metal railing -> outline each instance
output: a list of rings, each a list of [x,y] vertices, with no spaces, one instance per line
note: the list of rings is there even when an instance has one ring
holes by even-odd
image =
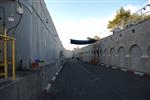
[[[130,19],[126,22],[125,19],[125,17],[121,18],[123,19],[117,20],[119,21],[115,23],[118,23],[116,24],[114,29],[111,31],[117,30],[115,29],[120,28],[120,30],[121,30],[128,27],[135,25],[148,19],[150,19],[150,4],[147,4],[147,5],[143,7],[131,15],[134,15],[134,18],[133,16],[128,18]]]
[[[136,24],[143,21],[147,19],[150,19],[150,4],[147,4],[147,5],[140,9],[134,13],[135,17],[137,14],[137,17],[136,17],[130,21],[128,22],[131,23]]]
[[[3,72],[0,72],[0,76],[5,78],[6,80],[8,77],[8,64],[11,64],[12,66],[12,79],[15,80],[16,78],[16,74],[15,59],[15,38],[8,36],[7,37],[6,29],[4,29],[4,34],[0,34],[0,42],[1,40],[3,44],[4,45],[0,48],[3,49],[1,53],[3,53],[3,60],[1,64],[0,62],[0,67],[4,69]],[[12,58],[11,56],[11,62],[8,61],[8,53],[7,46],[8,42],[11,42],[11,54]]]

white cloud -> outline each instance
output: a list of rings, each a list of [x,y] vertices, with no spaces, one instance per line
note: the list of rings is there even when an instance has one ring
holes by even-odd
[[[109,31],[108,29],[107,31],[108,18],[84,18],[86,19],[82,19],[78,21],[72,20],[67,21],[69,20],[67,20],[62,23],[57,23],[55,24],[61,40],[62,40],[64,47],[68,49],[74,49],[72,48],[77,47],[77,45],[69,44],[70,43],[70,39],[86,40],[88,36],[89,37],[95,37],[93,36],[97,35],[102,38],[107,36],[111,34]],[[83,46],[78,46],[81,47]]]
[[[141,10],[140,10],[142,7],[145,7],[145,10],[142,10],[142,14],[150,14],[149,10],[150,11],[150,7],[145,5],[147,5],[147,3],[142,5],[142,6],[133,6],[133,5],[128,5],[124,7],[127,10],[130,9],[131,13],[137,13],[141,15]],[[150,0],[148,2],[150,3]],[[145,6],[146,6],[146,7]]]
[[[126,10],[130,10],[132,12],[130,13],[134,13],[141,7],[139,6],[135,6],[128,4],[130,5],[124,6],[125,11]]]
[[[93,36],[97,35],[102,38],[107,36],[111,34],[107,28],[108,22],[108,21],[113,19],[115,14],[117,13],[115,12],[114,12],[107,17],[91,18],[86,18],[79,20],[66,20],[63,22],[54,22],[56,26],[59,36],[63,44],[66,49],[71,49],[71,50],[79,45],[76,45],[70,44],[70,39],[77,39],[82,40],[87,38],[88,37],[95,37]],[[123,7],[126,9],[131,9],[129,10],[133,13],[138,10],[139,7],[138,6],[128,5]],[[80,46],[78,47],[82,47],[84,46]]]

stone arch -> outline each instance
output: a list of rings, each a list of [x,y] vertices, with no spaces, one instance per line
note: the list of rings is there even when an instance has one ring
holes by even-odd
[[[125,57],[126,53],[124,47],[120,47],[118,50],[118,63],[119,67],[126,67],[125,64]]]
[[[110,53],[110,63],[112,66],[115,65],[115,52],[114,48],[111,48]]]
[[[147,54],[149,57],[150,59],[150,47],[149,45],[147,52]]]
[[[101,49],[100,49],[99,52],[100,53],[99,55],[101,58],[103,54],[103,50]]]
[[[96,62],[98,65],[99,61],[99,57],[100,51],[99,53],[99,48],[97,48],[96,51]]]
[[[102,50],[101,60],[102,61],[100,62],[104,64],[104,58],[105,54],[104,56],[104,50]]]
[[[99,63],[103,62],[102,61],[102,57],[103,53],[101,49],[99,49]]]
[[[108,52],[106,48],[104,51],[104,64],[108,64],[107,63],[108,58],[107,60],[108,57]]]
[[[143,70],[142,66],[141,55],[142,57],[142,52],[139,46],[137,45],[132,45],[130,49],[130,65],[132,70],[141,71]]]
[[[147,50],[148,60],[148,64],[147,67],[149,73],[150,70],[150,45]]]

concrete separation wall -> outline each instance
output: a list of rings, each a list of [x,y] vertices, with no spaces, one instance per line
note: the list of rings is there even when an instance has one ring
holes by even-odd
[[[8,36],[12,36],[16,38],[16,59],[17,79],[16,81],[12,81],[11,79],[6,80],[4,79],[0,79],[0,100],[36,100],[41,97],[42,91],[46,88],[58,71],[60,71],[63,63],[64,63],[65,51],[63,47],[55,27],[51,17],[44,1],[45,0],[0,0],[0,33],[2,34],[4,30],[4,25],[7,30],[7,34]],[[8,45],[8,60],[11,59],[11,52],[10,45]],[[0,62],[4,61],[3,60],[3,55],[0,51]],[[2,44],[1,41],[0,44]],[[18,11],[19,8],[19,12]]]
[[[1,0],[0,3],[0,28],[1,29],[5,26],[3,26],[4,23],[7,30],[7,34],[16,38],[16,63],[17,69],[30,69],[31,64],[35,62],[36,59],[41,60],[47,63],[52,61],[56,61],[56,59],[59,59],[60,52],[65,50],[64,49],[61,42],[53,22],[45,3],[44,0]],[[23,14],[19,14],[17,11],[18,6],[20,6],[23,10]],[[11,50],[8,50],[8,59],[11,59]],[[14,19],[14,21],[9,21],[8,19]],[[9,45],[7,49],[11,49]],[[0,52],[0,56],[1,56],[3,55]],[[3,59],[0,57],[0,61]],[[2,33],[3,30],[1,30],[0,31]]]

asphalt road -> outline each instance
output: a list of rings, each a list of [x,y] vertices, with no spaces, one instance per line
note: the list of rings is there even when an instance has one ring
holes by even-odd
[[[45,98],[45,100],[150,100],[150,78],[145,77],[132,74],[132,73],[120,71],[119,69],[115,69],[98,66],[89,64],[79,61],[71,59],[67,61],[64,65],[62,70],[57,78],[55,82],[52,86],[51,90]]]

